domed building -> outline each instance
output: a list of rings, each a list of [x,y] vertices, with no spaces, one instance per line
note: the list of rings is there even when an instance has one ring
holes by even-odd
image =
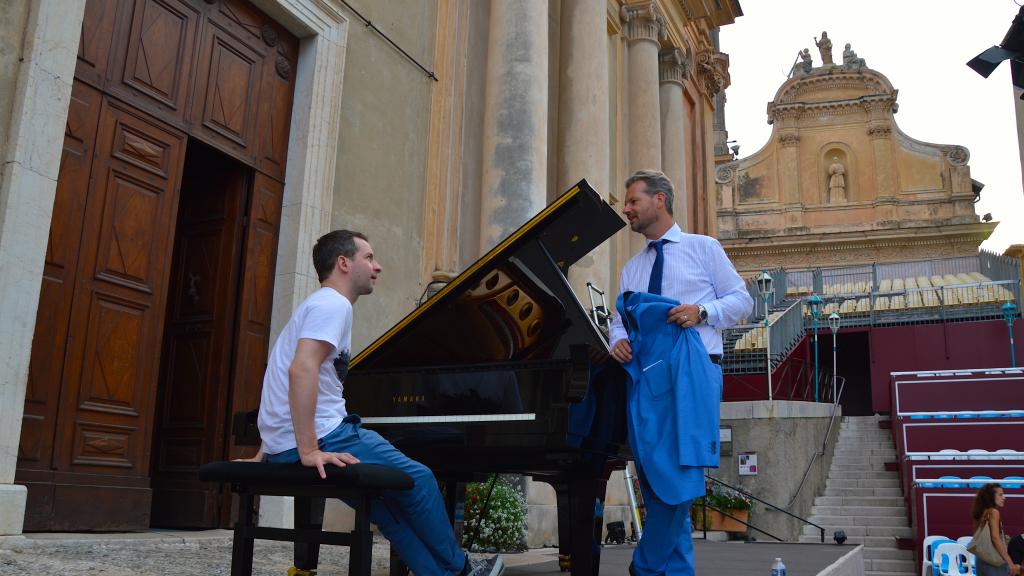
[[[768,122],[774,126],[769,143],[750,157],[721,163],[716,169],[717,235],[739,270],[750,271],[779,266],[795,269],[977,254],[979,245],[995,230],[996,222],[981,222],[973,209],[983,185],[971,179],[968,150],[964,146],[923,142],[901,131],[895,121],[898,91],[882,73],[868,67],[847,44],[840,64],[832,64],[831,49],[820,51],[824,64],[815,67],[807,50],[767,107]]]

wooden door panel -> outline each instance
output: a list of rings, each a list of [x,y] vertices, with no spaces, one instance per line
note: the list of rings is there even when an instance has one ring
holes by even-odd
[[[94,171],[86,212],[68,341],[76,343],[68,353],[62,382],[67,398],[62,398],[59,436],[65,444],[54,460],[57,470],[145,477],[148,471],[148,439],[157,370],[159,344],[161,339],[174,218],[186,136],[111,99],[106,99],[100,116]]]
[[[205,28],[192,111],[193,128],[196,135],[252,165],[256,155],[253,139],[256,128],[256,104],[260,99],[263,53],[257,46],[238,39],[229,31],[214,21],[209,19]]]
[[[252,410],[258,407],[268,353],[274,282],[274,271],[283,197],[283,184],[261,173],[255,173],[248,216],[242,286],[239,303],[239,313],[231,406],[228,417],[235,412]],[[240,457],[242,449],[233,445],[228,456]]]
[[[114,39],[118,10],[129,3],[124,0],[87,0],[85,7],[75,73],[76,77],[95,87],[102,88],[107,71],[110,54]]]
[[[276,41],[273,52],[263,61],[263,85],[261,91],[261,101],[258,111],[257,143],[259,147],[257,157],[257,166],[259,170],[279,180],[284,181],[292,105],[297,63],[298,44],[293,37],[282,35],[280,40]]]
[[[19,468],[49,468],[53,445],[55,420],[59,404],[62,371],[78,254],[77,246],[82,230],[86,196],[92,163],[93,148],[102,99],[101,93],[77,80],[73,84],[53,212],[53,223],[50,230],[31,355],[19,452]]]
[[[194,72],[196,43],[199,33],[201,14],[191,3],[180,0],[135,0],[126,41],[122,41],[118,55],[118,81],[111,84],[111,90],[123,96],[131,102],[171,122],[184,121],[186,114],[186,104]]]
[[[156,456],[152,475],[154,525],[172,527],[210,527],[218,525],[218,488],[197,481],[198,466],[208,461],[222,459],[228,419],[223,418],[228,397],[244,208],[249,168],[197,144],[190,147],[183,180],[163,354],[159,409],[156,424]]]

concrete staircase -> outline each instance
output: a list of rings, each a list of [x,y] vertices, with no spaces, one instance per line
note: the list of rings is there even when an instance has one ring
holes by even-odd
[[[912,576],[918,572],[914,565],[912,550],[898,550],[896,538],[911,538],[912,533],[905,509],[897,473],[884,470],[885,462],[897,460],[891,431],[878,428],[879,417],[843,417],[824,494],[816,498],[809,520],[826,528],[826,542],[831,543],[834,530],[844,530],[848,538],[847,543],[864,544],[865,576]],[[819,542],[819,532],[813,526],[805,525],[800,542]]]

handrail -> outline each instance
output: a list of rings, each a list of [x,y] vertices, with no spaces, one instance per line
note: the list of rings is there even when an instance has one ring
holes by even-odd
[[[800,493],[805,483],[811,469],[817,459],[824,456],[826,451],[829,437],[834,424],[837,408],[840,404],[841,397],[845,386],[845,377],[836,377],[842,379],[838,387],[838,392],[832,408],[829,424],[823,439],[821,450],[813,453],[801,480],[801,481],[786,507],[792,507]]]
[[[819,529],[821,542],[824,543],[825,539],[825,529],[821,526],[761,499],[754,495],[742,489],[706,474],[705,475],[706,479],[726,487],[766,506],[802,522],[815,527]],[[745,525],[782,542],[782,539],[746,522],[734,517],[723,511],[715,507],[702,502],[702,506],[706,508],[711,508],[720,512],[733,519],[737,520]],[[706,521],[702,526],[706,540]]]

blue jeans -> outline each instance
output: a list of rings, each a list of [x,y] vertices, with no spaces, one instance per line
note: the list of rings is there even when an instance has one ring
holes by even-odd
[[[327,452],[347,452],[358,458],[360,462],[392,466],[405,472],[415,480],[412,490],[383,492],[383,500],[371,504],[370,519],[390,542],[406,565],[418,576],[440,576],[460,573],[465,566],[466,556],[456,540],[434,475],[427,467],[408,458],[377,433],[361,428],[359,415],[346,416],[342,424],[318,441],[320,450]],[[274,463],[294,463],[300,460],[297,449],[291,449],[284,452],[267,456],[268,461]]]

